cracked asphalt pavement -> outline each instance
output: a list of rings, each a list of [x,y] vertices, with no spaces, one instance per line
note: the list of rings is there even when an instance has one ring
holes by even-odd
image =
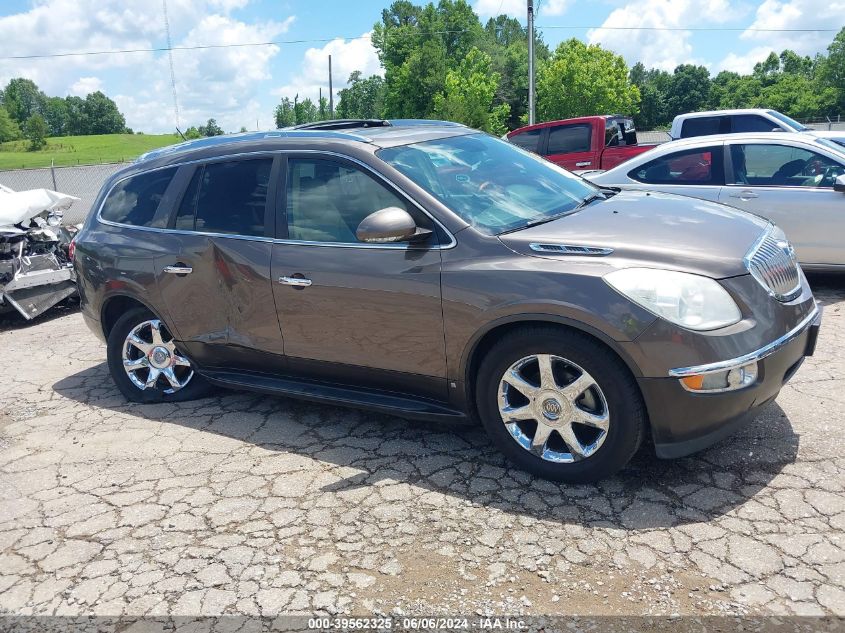
[[[539,480],[507,466],[479,429],[445,427],[280,398],[222,391],[212,398],[175,405],[128,404],[111,383],[104,361],[105,348],[86,329],[78,312],[57,310],[31,324],[7,317],[0,330],[0,613],[26,615],[409,614],[845,614],[845,278],[811,278],[825,315],[816,355],[808,360],[775,402],[739,434],[698,455],[674,461],[657,461],[647,446],[622,473],[597,485],[565,486]]]

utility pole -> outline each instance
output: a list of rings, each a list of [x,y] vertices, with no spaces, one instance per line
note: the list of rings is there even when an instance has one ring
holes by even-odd
[[[328,57],[329,81],[329,118],[332,119],[334,118],[333,111],[333,97],[332,74],[332,59],[330,54]]]
[[[534,61],[534,11],[533,0],[527,0],[527,19],[528,41],[528,63],[529,85],[528,89],[529,93],[528,98],[529,102],[528,107],[528,124],[532,126],[535,122],[535,84]]]

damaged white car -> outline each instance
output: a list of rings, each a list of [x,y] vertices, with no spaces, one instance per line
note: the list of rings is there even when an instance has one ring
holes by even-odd
[[[47,189],[40,189],[16,192],[0,184],[0,312],[16,310],[27,319],[32,319],[63,300],[76,294],[75,276],[72,264],[72,240],[81,225],[63,225],[63,213],[79,198]]]

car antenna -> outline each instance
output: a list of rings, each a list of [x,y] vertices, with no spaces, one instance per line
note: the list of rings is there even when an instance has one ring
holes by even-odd
[[[187,141],[188,140],[185,136],[181,131],[178,126],[176,126],[176,130],[181,137],[183,141]]]

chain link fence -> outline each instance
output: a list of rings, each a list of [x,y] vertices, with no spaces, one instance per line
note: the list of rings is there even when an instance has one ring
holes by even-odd
[[[17,191],[44,188],[66,193],[81,198],[65,214],[65,223],[74,224],[84,222],[100,189],[106,180],[117,171],[126,166],[126,163],[87,165],[64,167],[54,167],[0,171],[0,184]]]

